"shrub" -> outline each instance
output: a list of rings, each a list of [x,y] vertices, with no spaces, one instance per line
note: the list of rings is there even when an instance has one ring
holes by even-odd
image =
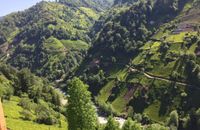
[[[33,114],[28,110],[25,109],[21,112],[20,113],[22,117],[22,119],[31,121],[33,117]]]

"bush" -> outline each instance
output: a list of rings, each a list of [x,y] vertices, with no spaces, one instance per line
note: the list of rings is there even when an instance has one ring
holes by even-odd
[[[170,114],[170,118],[168,120],[167,125],[172,129],[177,129],[179,125],[179,118],[178,114],[176,110],[172,111]]]
[[[58,119],[56,118],[55,113],[52,113],[54,112],[48,109],[44,106],[40,105],[38,105],[35,111],[36,113],[36,122],[39,123],[48,125],[52,125],[58,123]]]
[[[32,104],[30,100],[31,99],[26,98],[22,98],[19,103],[18,105],[27,110],[31,110],[32,108]]]
[[[109,117],[108,121],[104,130],[120,130],[119,125],[119,123],[115,121],[112,117]]]
[[[38,114],[36,118],[36,122],[39,123],[48,125],[52,125],[57,123],[59,121],[47,111],[48,112],[45,111],[43,111],[39,113]]]
[[[22,119],[26,120],[31,121],[33,117],[33,114],[28,110],[25,109],[21,112],[20,113],[22,117]]]
[[[142,128],[141,124],[136,122],[137,121],[133,121],[129,118],[124,124],[122,130],[142,130]]]
[[[162,126],[159,124],[152,124],[145,129],[146,130],[168,130],[170,129],[164,126]]]

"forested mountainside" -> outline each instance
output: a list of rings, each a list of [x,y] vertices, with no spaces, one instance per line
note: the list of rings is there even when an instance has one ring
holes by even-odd
[[[25,125],[24,120],[28,121],[28,125],[32,126],[36,123],[34,129],[46,129],[48,124],[53,130],[62,129],[76,130],[80,129],[89,130],[99,129],[100,130],[170,130],[200,130],[200,101],[198,100],[200,97],[200,58],[200,0],[86,0],[59,0],[55,2],[41,2],[30,8],[24,11],[4,16],[0,21],[0,70],[0,95],[4,100],[3,104],[7,118],[7,122],[11,129],[20,129],[20,127]],[[106,120],[107,124],[101,122],[102,116],[110,116],[108,115],[116,116],[128,121],[122,122],[117,118],[120,125],[111,116]],[[60,94],[60,89],[54,89],[62,86],[64,92]],[[63,93],[67,95],[67,104],[63,97]],[[20,125],[14,126],[12,122],[20,122]],[[17,109],[13,110],[10,105],[14,105]],[[94,110],[97,106],[98,113]],[[13,111],[16,115],[12,116]]]
[[[176,5],[177,6],[171,7],[173,2],[168,2],[164,3],[161,1],[140,1],[128,6],[114,6],[112,10],[108,11],[107,16],[101,17],[99,21],[94,25],[92,32],[93,35],[96,34],[94,37],[92,47],[89,49],[88,54],[78,73],[86,77],[90,77],[90,75],[98,74],[101,69],[107,74],[110,75],[115,67],[122,67],[122,68],[130,62],[130,59],[139,53],[139,48],[143,46],[146,43],[162,24],[166,23],[178,15],[184,6],[183,1],[179,1]]]
[[[106,9],[107,9],[113,5],[114,0],[59,0],[59,2],[65,4],[69,6],[80,7],[88,7],[94,9],[98,11],[102,11]]]
[[[87,34],[94,21],[98,19],[98,12],[90,8],[84,7],[72,7],[57,3],[53,2],[41,2],[36,5],[25,11],[12,14],[4,17],[4,18],[0,23],[0,32],[1,36],[0,40],[1,52],[1,60],[6,61],[10,64],[20,69],[26,67],[27,67],[37,74],[37,75],[44,76],[51,80],[59,79],[63,76],[66,75],[75,69],[81,61],[90,45],[90,39]]]
[[[137,2],[131,6],[116,6],[112,11],[116,10],[115,13],[107,13],[111,16],[104,16],[103,20],[95,26],[98,32],[93,42],[93,46],[89,49],[87,58],[85,60],[77,73],[85,81],[90,85],[90,90],[97,96],[96,101],[104,110],[111,111],[118,115],[125,116],[130,116],[134,117],[136,113],[141,113],[144,117],[148,116],[151,121],[161,122],[165,122],[171,111],[177,110],[181,120],[185,121],[186,117],[192,125],[185,129],[197,129],[198,124],[195,124],[196,121],[190,120],[188,115],[199,108],[200,103],[197,99],[199,98],[199,74],[198,67],[199,61],[198,57],[199,31],[199,22],[200,18],[199,13],[199,1],[176,1],[170,0],[166,1],[143,1]],[[181,123],[179,129],[184,129],[182,125]]]
[[[138,2],[138,0],[115,0],[114,3],[114,5],[120,6],[126,4],[126,5],[129,4],[131,5],[132,4],[135,2]]]

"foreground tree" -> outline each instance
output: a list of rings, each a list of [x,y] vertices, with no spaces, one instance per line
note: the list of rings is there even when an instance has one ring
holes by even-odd
[[[97,127],[97,117],[95,109],[91,100],[91,93],[87,90],[88,88],[88,86],[83,83],[80,79],[76,78],[75,78],[69,83],[68,90],[68,95],[69,93],[68,102],[67,112],[68,116],[69,130],[95,130]]]

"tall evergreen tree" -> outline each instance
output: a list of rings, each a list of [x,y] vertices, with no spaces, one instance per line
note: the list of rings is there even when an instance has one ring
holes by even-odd
[[[68,100],[68,105],[67,110],[68,116],[69,130],[95,130],[97,126],[97,117],[95,109],[91,100],[91,93],[86,89],[88,89],[88,85],[85,85],[80,79],[76,78],[75,78],[69,83],[68,92],[69,95]]]

